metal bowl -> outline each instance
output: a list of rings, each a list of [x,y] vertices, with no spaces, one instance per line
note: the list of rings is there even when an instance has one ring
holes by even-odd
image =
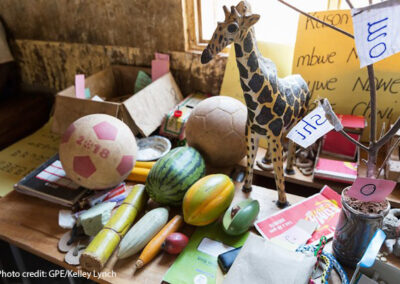
[[[138,148],[137,161],[152,161],[157,160],[162,157],[170,151],[171,147],[171,143],[167,138],[160,136],[150,136],[150,137],[139,139],[137,142]]]

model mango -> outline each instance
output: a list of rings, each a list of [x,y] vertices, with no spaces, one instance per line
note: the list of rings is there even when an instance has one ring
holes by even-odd
[[[229,206],[233,199],[234,195],[234,190],[235,188],[233,183],[228,176],[221,174],[213,174],[202,178],[192,185],[185,195],[183,202],[183,209],[184,219],[186,223],[197,226],[204,226],[209,224],[216,220]]]

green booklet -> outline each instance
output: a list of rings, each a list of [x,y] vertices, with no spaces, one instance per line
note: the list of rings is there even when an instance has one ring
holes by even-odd
[[[218,255],[234,248],[242,246],[246,240],[249,233],[234,237],[228,235],[223,231],[222,226],[219,222],[216,222],[207,226],[197,228],[183,252],[179,256],[164,276],[163,281],[174,284],[187,284],[192,283],[201,284],[205,283],[210,284],[216,283],[216,278],[218,265],[217,260]]]
[[[150,84],[151,84],[152,81],[150,76],[145,72],[141,70],[140,70],[137,75],[136,81],[135,82],[135,86],[134,93],[136,93],[138,92]]]

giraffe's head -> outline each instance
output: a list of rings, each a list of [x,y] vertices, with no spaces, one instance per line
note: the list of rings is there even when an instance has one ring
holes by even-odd
[[[231,6],[230,12],[227,7],[223,5],[223,9],[225,14],[225,18],[224,22],[218,22],[217,26],[213,35],[209,43],[202,53],[201,60],[202,64],[208,63],[211,59],[228,45],[233,42],[238,40],[246,34],[248,29],[250,28],[259,20],[260,16],[257,14],[253,14],[249,13],[249,9],[247,5],[243,0],[236,6]]]

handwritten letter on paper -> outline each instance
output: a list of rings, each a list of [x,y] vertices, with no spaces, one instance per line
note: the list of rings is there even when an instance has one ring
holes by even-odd
[[[396,185],[396,182],[389,180],[378,179],[374,179],[363,177],[358,177],[351,187],[348,192],[348,196],[352,197],[365,202],[381,202],[392,192]]]
[[[362,8],[351,9],[353,20],[355,41],[361,67],[374,63],[400,51],[400,24],[399,20],[400,16],[400,1],[396,0],[392,0]]]
[[[317,107],[305,117],[296,125],[292,129],[286,136],[297,144],[305,148],[309,146],[314,143],[317,139],[321,137],[330,131],[334,128],[325,117],[325,113],[321,105]]]

